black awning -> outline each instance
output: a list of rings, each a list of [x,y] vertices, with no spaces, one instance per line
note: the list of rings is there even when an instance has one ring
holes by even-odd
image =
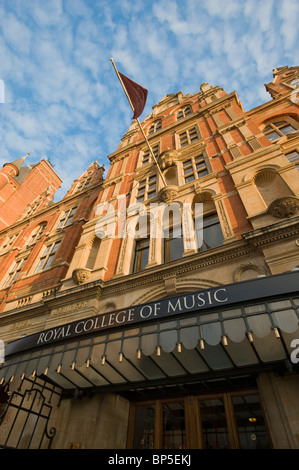
[[[239,370],[254,366],[288,360],[293,350],[291,344],[293,339],[299,338],[298,320],[299,316],[299,297],[292,297],[258,302],[245,306],[235,306],[206,313],[195,313],[153,323],[99,333],[61,343],[43,347],[11,356],[0,370],[0,383],[31,376],[43,376],[63,389],[81,389],[93,387],[106,389],[118,385],[131,383],[136,386],[140,383],[164,380],[164,381],[196,376],[213,372]]]

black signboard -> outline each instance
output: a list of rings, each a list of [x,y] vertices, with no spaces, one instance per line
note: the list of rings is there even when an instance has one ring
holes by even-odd
[[[280,295],[299,292],[299,272],[289,272],[289,273],[259,278],[253,280],[220,286],[213,288],[198,291],[156,301],[142,304],[78,320],[33,334],[10,343],[5,348],[5,357],[19,352],[41,346],[59,342],[68,339],[78,338],[88,334],[95,333],[118,327],[122,327],[147,321],[171,318],[179,314],[202,311],[203,314],[211,308]]]

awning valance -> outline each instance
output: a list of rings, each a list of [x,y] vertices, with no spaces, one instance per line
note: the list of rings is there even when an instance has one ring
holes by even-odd
[[[272,301],[263,301],[233,308],[224,308],[206,313],[195,313],[157,322],[107,332],[48,346],[15,355],[8,359],[0,371],[0,382],[6,382],[18,378],[41,376],[48,378],[63,389],[97,387],[128,383],[137,384],[148,380],[153,381],[170,378],[189,376],[214,371],[229,370],[278,361],[289,360],[292,350],[291,343],[293,339],[299,338],[299,295],[286,298],[276,299]]]

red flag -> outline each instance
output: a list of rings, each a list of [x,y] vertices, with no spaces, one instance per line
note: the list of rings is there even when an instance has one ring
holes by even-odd
[[[124,75],[119,72],[124,85],[132,103],[134,110],[134,114],[132,119],[137,119],[142,113],[144,109],[146,102],[148,90],[133,81]]]

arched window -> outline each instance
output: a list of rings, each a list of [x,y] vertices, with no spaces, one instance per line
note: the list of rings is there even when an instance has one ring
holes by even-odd
[[[27,246],[32,245],[38,240],[44,231],[47,224],[48,223],[44,222],[40,224],[34,229],[29,237],[27,244]]]
[[[178,112],[177,116],[177,120],[179,120],[184,118],[192,113],[192,110],[190,106],[187,106],[183,108]]]
[[[155,122],[151,125],[151,126],[149,130],[149,135],[150,135],[161,130],[162,126],[162,122],[163,121],[159,120]]]
[[[287,135],[296,131],[297,130],[295,126],[296,125],[295,120],[291,119],[289,120],[275,121],[268,123],[264,129],[263,128],[263,132],[271,142],[273,142],[279,139],[285,135]],[[288,122],[291,121],[293,122]]]

